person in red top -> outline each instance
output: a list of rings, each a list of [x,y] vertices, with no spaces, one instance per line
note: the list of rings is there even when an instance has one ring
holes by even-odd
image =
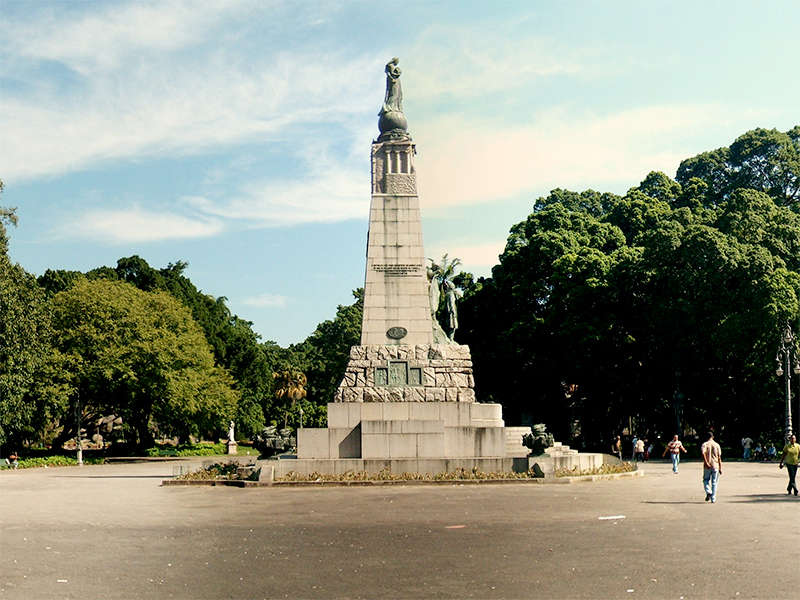
[[[680,460],[680,455],[681,451],[685,453],[688,452],[679,440],[677,434],[675,434],[672,441],[668,443],[663,455],[665,457],[668,451],[671,456],[673,468],[673,472],[677,474],[678,472],[678,467]]]
[[[701,445],[701,452],[704,467],[703,474],[703,482],[706,495],[705,500],[714,503],[716,502],[716,494],[719,477],[722,473],[722,468],[721,447],[714,440],[713,434],[710,430],[707,434],[707,441]]]

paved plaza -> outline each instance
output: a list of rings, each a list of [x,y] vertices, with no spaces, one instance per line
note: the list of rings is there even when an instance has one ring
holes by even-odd
[[[24,470],[0,472],[0,599],[115,598],[458,598],[795,599],[800,597],[800,499],[785,495],[786,475],[775,464],[726,462],[716,505],[703,500],[700,462],[684,462],[676,476],[663,461],[645,463],[646,477],[603,482],[564,484],[391,485],[363,487],[280,487],[245,489],[226,487],[160,487],[178,465],[199,464],[197,460]]]

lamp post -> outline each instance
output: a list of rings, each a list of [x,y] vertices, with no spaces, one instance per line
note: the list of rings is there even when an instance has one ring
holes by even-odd
[[[776,374],[780,377],[785,376],[785,399],[786,403],[785,426],[785,436],[787,444],[792,434],[791,387],[791,378],[792,372],[796,375],[800,375],[800,356],[798,355],[797,340],[791,329],[788,323],[782,335],[776,358]]]

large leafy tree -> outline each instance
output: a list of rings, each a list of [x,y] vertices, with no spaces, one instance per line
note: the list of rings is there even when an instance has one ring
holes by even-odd
[[[460,340],[472,345],[479,399],[503,402],[509,422],[526,418],[547,423],[557,435],[567,440],[577,425],[588,439],[607,437],[633,420],[644,430],[666,434],[675,429],[673,398],[679,372],[684,401],[684,421],[698,429],[710,424],[740,432],[773,435],[780,426],[782,396],[771,369],[777,335],[787,319],[797,319],[800,258],[800,223],[794,198],[796,135],[757,130],[739,138],[733,147],[683,162],[677,182],[662,173],[653,173],[623,197],[591,191],[580,193],[558,190],[536,202],[529,219],[512,227],[504,253],[490,280],[481,280],[462,303]]]
[[[47,364],[51,350],[50,343],[51,335],[49,309],[45,297],[33,276],[11,261],[8,252],[9,240],[6,225],[16,225],[17,219],[14,209],[0,207],[0,444],[16,445],[38,439],[57,410],[58,396],[42,385],[40,377]],[[0,180],[0,192],[4,186]]]
[[[61,362],[68,367],[60,371],[70,390],[71,412],[64,416],[65,436],[70,435],[73,411],[87,417],[110,414],[121,415],[139,444],[150,445],[155,434],[182,438],[218,432],[235,413],[239,396],[229,373],[214,364],[213,356],[203,335],[187,308],[165,291],[144,292],[124,282],[82,279],[52,298],[55,341]]]
[[[252,329],[252,323],[232,314],[226,305],[226,297],[216,297],[202,293],[183,273],[189,264],[181,261],[173,263],[162,269],[155,269],[137,255],[119,259],[116,268],[101,267],[85,274],[88,279],[122,280],[144,291],[167,291],[189,308],[194,319],[201,328],[205,337],[213,352],[217,365],[227,369],[235,379],[237,389],[241,395],[235,420],[238,434],[245,436],[253,436],[263,428],[272,399],[272,373],[275,367],[258,336]],[[38,281],[50,294],[68,289],[84,275],[78,272],[48,270]]]
[[[704,193],[701,199],[706,204],[715,205],[729,198],[736,189],[746,188],[764,192],[780,205],[797,207],[800,202],[800,125],[784,133],[776,130],[757,129],[747,132],[735,140],[731,146],[704,153],[683,161],[678,169],[676,180],[685,187],[694,177],[705,184]]]

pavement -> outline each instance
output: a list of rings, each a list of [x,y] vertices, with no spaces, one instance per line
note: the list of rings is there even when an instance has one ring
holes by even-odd
[[[98,598],[107,599],[374,598],[711,599],[796,599],[800,597],[800,499],[786,495],[787,474],[774,463],[725,462],[716,504],[704,501],[701,462],[683,462],[678,475],[665,460],[644,463],[645,477],[563,485],[394,485],[367,487],[274,487],[245,489],[229,487],[161,487],[161,482],[179,469],[200,465],[200,459],[0,472],[0,599]]]

